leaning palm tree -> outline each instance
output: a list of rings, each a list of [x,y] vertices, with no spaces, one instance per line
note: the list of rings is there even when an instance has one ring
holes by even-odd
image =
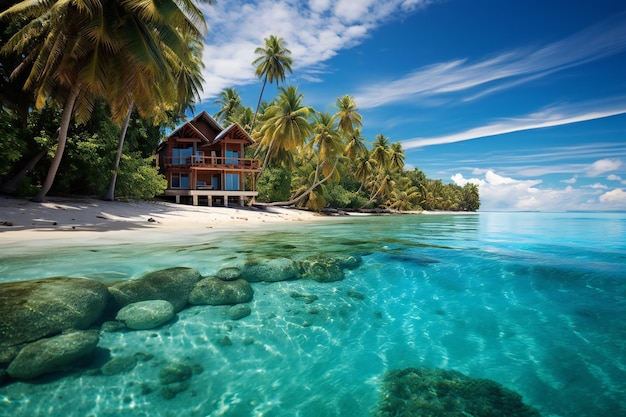
[[[375,169],[375,163],[371,157],[369,152],[367,149],[364,153],[360,155],[354,160],[356,165],[355,172],[355,176],[357,180],[359,180],[361,184],[358,191],[361,191],[370,177],[372,173]]]
[[[96,98],[102,97],[110,104],[114,118],[120,121],[140,96],[142,107],[146,96],[136,93],[150,91],[156,99],[170,98],[175,89],[167,87],[176,83],[169,71],[163,48],[165,44],[170,51],[181,51],[186,43],[180,32],[194,33],[198,37],[202,37],[206,28],[202,14],[191,0],[168,0],[147,4],[141,1],[115,0],[111,1],[87,0],[35,2],[25,0],[0,13],[0,19],[22,18],[28,22],[3,46],[1,50],[21,53],[26,57],[13,73],[27,72],[24,88],[34,92],[36,105],[39,109],[49,100],[63,107],[56,152],[41,190],[33,200],[41,202],[51,188],[64,151],[69,125],[73,117],[79,121],[88,119]],[[156,100],[147,106],[152,110],[161,106]],[[159,94],[148,85],[155,85],[164,94]],[[145,76],[136,79],[137,73]]]
[[[339,132],[336,127],[333,118],[327,113],[316,113],[313,125],[313,137],[307,144],[304,150],[304,159],[315,163],[310,165],[311,171],[307,177],[307,181],[293,194],[289,201],[270,203],[270,205],[290,205],[298,203],[312,195],[317,202],[308,205],[317,207],[322,200],[320,193],[314,194],[316,189],[324,184],[329,180],[338,179],[337,165],[344,150],[344,143]]]
[[[352,133],[348,135],[344,152],[344,156],[352,160],[354,160],[362,155],[367,154],[367,147],[364,142],[365,139],[361,136],[361,129],[355,129]]]
[[[265,48],[259,47],[253,52],[259,56],[251,63],[256,67],[255,73],[259,78],[263,78],[263,84],[250,130],[251,133],[256,121],[263,94],[267,81],[271,83],[276,82],[278,86],[279,81],[285,81],[285,70],[292,72],[291,65],[294,60],[290,57],[291,51],[284,46],[282,38],[277,38],[274,34],[269,37],[264,39],[265,43]]]
[[[220,106],[220,110],[215,114],[215,118],[221,123],[228,122],[231,118],[238,110],[241,106],[241,97],[234,88],[225,88],[220,94],[218,99],[213,102]]]

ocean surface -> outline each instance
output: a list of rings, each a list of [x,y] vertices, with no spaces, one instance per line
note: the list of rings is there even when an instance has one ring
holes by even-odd
[[[14,382],[0,387],[0,416],[177,416],[372,416],[381,397],[381,381],[388,370],[411,367],[439,368],[458,371],[470,377],[491,379],[520,394],[525,403],[538,409],[543,416],[626,416],[626,213],[481,213],[474,215],[416,215],[330,218],[316,223],[293,223],[245,232],[220,233],[206,229],[193,233],[170,235],[160,241],[136,244],[93,241],[55,246],[3,247],[0,233],[0,282],[62,275],[93,278],[106,282],[137,277],[146,272],[174,266],[193,267],[208,276],[227,266],[237,266],[252,258],[347,254],[362,255],[361,267],[346,272],[345,280],[328,284],[307,280],[253,284],[252,314],[236,322],[224,316],[228,307],[196,306],[182,310],[174,321],[154,330],[102,332],[98,349],[105,358],[135,358],[133,367],[110,377],[88,370],[47,377],[33,382]],[[159,389],[159,370],[176,361],[190,364],[195,372],[182,392],[165,393]]]

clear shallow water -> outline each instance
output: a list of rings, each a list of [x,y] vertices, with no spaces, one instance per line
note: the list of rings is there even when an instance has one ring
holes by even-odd
[[[174,266],[190,266],[209,276],[224,267],[237,265],[252,257],[301,256],[319,253],[359,253],[364,263],[340,282],[323,284],[305,280],[265,284],[255,282],[252,315],[234,323],[223,316],[228,307],[193,307],[180,312],[176,321],[156,330],[102,333],[99,345],[101,359],[138,356],[142,358],[132,370],[113,376],[77,372],[32,383],[19,382],[0,387],[0,415],[65,416],[369,416],[379,401],[381,379],[387,370],[408,367],[434,367],[456,370],[475,378],[490,378],[521,394],[525,402],[539,409],[544,416],[585,416],[624,415],[626,408],[626,214],[483,213],[465,216],[402,216],[330,219],[322,222],[243,234],[218,234],[205,230],[193,235],[170,236],[158,242],[132,245],[99,245],[97,241],[79,246],[41,249],[4,248],[0,261],[0,280],[7,281],[59,275],[84,276],[105,281],[132,278],[148,271]],[[183,361],[203,370],[191,377],[189,388],[168,400],[159,390],[159,371],[171,361]],[[294,291],[319,297],[311,304],[290,295]],[[364,300],[348,295],[350,290],[366,296]]]

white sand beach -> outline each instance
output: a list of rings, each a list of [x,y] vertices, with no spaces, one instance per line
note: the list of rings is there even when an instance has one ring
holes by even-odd
[[[210,229],[227,230],[244,230],[279,223],[297,222],[321,220],[326,217],[309,211],[278,207],[257,208],[239,207],[212,207],[194,206],[158,201],[109,202],[96,199],[51,197],[41,204],[25,199],[0,196],[0,244],[7,245],[13,242],[38,241],[46,241],[62,239],[88,239],[95,236],[113,239],[123,233],[126,241],[130,232],[141,231],[133,234],[134,238],[149,239],[152,232],[165,233]]]

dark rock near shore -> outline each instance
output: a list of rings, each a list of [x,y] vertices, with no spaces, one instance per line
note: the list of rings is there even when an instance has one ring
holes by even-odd
[[[6,362],[15,356],[10,352],[16,350],[11,347],[50,336],[71,328],[78,329],[86,329],[100,318],[109,300],[109,293],[105,285],[97,281],[81,278],[55,277],[37,280],[2,283],[0,287],[0,357]]]
[[[129,304],[141,301],[152,300],[165,300],[170,302],[174,306],[175,312],[181,311],[188,303],[189,295],[195,286],[202,278],[201,274],[196,269],[183,267],[175,267],[148,273],[139,278],[117,284],[109,288],[110,292],[120,308]]]
[[[234,281],[223,281],[215,277],[208,277],[199,282],[191,292],[189,296],[189,302],[196,305],[200,304],[211,305],[227,305],[243,303],[251,301],[253,297],[253,290],[248,281],[242,279],[238,279]]]
[[[90,354],[96,347],[99,340],[98,331],[77,331],[39,340],[29,344],[22,349],[17,356],[10,364],[8,368],[9,375],[15,378],[24,379],[32,379],[44,374],[61,371],[73,364],[78,360]]]
[[[319,282],[332,282],[339,281],[344,279],[344,274],[343,270],[340,266],[340,262],[337,258],[320,256],[301,260],[298,263],[298,268],[303,279],[312,279]]]
[[[241,278],[242,271],[239,268],[235,267],[226,267],[228,268],[223,268],[219,271],[217,272],[216,277],[224,281],[232,281]]]
[[[169,301],[161,300],[148,300],[130,304],[122,308],[116,315],[116,320],[124,322],[128,328],[138,330],[143,330],[157,327],[173,318],[175,314],[174,307]]]
[[[259,261],[251,261],[246,263],[242,271],[241,278],[242,278],[250,282],[275,282],[295,279],[299,278],[298,270],[294,261],[288,258],[273,258]]]
[[[339,255],[334,258],[338,260],[338,265],[342,268],[352,270],[358,268],[362,263],[362,257],[359,255]]]

